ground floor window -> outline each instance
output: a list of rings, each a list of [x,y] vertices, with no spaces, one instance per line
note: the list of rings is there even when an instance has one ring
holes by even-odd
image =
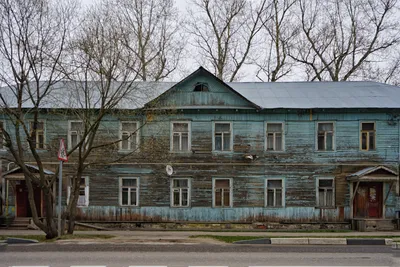
[[[266,206],[269,207],[282,207],[284,202],[283,201],[284,192],[283,187],[283,179],[267,179],[266,182]]]
[[[120,205],[123,206],[138,206],[139,196],[139,187],[138,178],[128,178],[122,177],[124,178],[120,178]]]
[[[171,206],[174,207],[188,207],[190,203],[190,180],[187,178],[175,178],[171,180]]]
[[[229,179],[217,178],[213,180],[213,201],[213,206],[216,207],[231,207],[233,206],[232,197],[232,179]]]
[[[317,197],[316,195],[317,202],[317,206],[320,207],[334,207],[335,205],[335,199],[334,194],[335,196],[334,179],[332,178],[318,178],[317,181]]]
[[[79,185],[79,195],[77,204],[78,208],[80,206],[88,206],[89,204],[89,178],[90,177],[84,176],[80,178]],[[73,177],[70,181],[68,188],[67,197],[67,202],[69,202],[72,190],[73,182]]]

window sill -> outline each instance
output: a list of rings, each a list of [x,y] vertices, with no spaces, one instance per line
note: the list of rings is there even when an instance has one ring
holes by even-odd
[[[285,208],[285,206],[266,206],[263,208],[270,209],[278,209]]]
[[[125,154],[127,154],[137,152],[137,149],[136,151],[134,150],[118,150],[118,153]]]
[[[134,208],[138,208],[141,206],[135,205],[120,205],[120,207],[127,207]]]
[[[233,151],[232,150],[226,151],[219,151],[213,150],[212,153],[217,154],[233,154]]]
[[[316,153],[331,153],[338,152],[336,150],[315,150]]]
[[[191,154],[194,153],[190,150],[184,151],[171,151],[170,149],[170,153],[173,154]]]
[[[189,209],[192,207],[190,206],[170,206],[170,208],[177,209]]]
[[[278,153],[276,154],[280,153],[284,153],[287,151],[283,150],[279,151],[275,150],[264,150],[264,153],[268,154],[269,153],[274,153],[272,154]]]
[[[333,209],[331,210],[336,209],[338,209],[334,206],[317,206],[313,208],[318,209]]]
[[[233,207],[223,207],[217,206],[213,206],[213,208],[218,209],[233,209]]]

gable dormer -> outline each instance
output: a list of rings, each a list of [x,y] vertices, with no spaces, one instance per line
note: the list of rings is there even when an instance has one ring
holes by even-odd
[[[206,70],[201,67],[200,68],[178,83],[150,103],[145,106],[149,107],[152,103],[154,107],[163,109],[167,108],[186,109],[205,109],[209,108],[226,109],[258,109],[259,107],[244,97],[228,85]]]

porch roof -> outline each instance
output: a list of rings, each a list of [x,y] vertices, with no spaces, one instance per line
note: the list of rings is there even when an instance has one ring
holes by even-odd
[[[7,179],[17,180],[21,180],[25,179],[25,178],[20,166],[3,173],[2,176],[3,177]],[[38,173],[39,171],[39,170],[38,166],[33,165],[29,164],[25,164],[26,167],[32,171]],[[49,170],[45,169],[44,170],[44,174],[47,175],[54,175],[55,173]]]
[[[347,178],[348,181],[371,182],[396,182],[398,179],[398,174],[394,171],[384,166],[375,166],[373,167],[368,167],[361,170],[355,173],[348,175]]]

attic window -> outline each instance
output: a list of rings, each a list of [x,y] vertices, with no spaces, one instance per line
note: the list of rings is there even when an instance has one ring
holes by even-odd
[[[208,84],[206,83],[196,83],[194,88],[194,92],[208,92],[209,90]]]

